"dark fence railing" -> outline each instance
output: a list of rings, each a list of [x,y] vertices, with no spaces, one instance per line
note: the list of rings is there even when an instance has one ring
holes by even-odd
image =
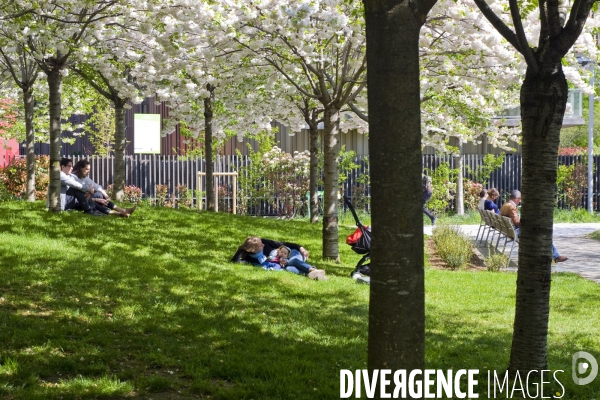
[[[199,192],[198,181],[198,172],[206,172],[206,164],[204,159],[197,157],[187,157],[152,155],[134,155],[126,157],[126,185],[132,185],[141,188],[144,198],[156,199],[156,185],[164,185],[168,187],[168,197],[175,196],[177,185],[183,185],[193,193],[194,204],[197,204]],[[492,173],[487,186],[497,188],[504,196],[512,190],[521,188],[521,154],[506,155],[504,162],[500,168]],[[347,173],[347,178],[343,185],[345,194],[356,199],[369,199],[371,194],[370,186],[359,184],[361,176],[369,173],[369,165],[365,157],[359,157],[354,160],[360,167]],[[88,158],[91,164],[91,179],[106,187],[113,182],[114,164],[112,157],[93,156]],[[250,159],[246,156],[217,156],[214,166],[214,172],[243,172],[245,166],[250,165]],[[231,176],[217,177],[216,186],[219,190],[219,210],[230,209],[233,180]],[[435,170],[441,163],[448,163],[451,169],[456,167],[457,159],[451,156],[423,155],[423,167]],[[600,156],[595,156],[593,181],[594,209],[600,212]],[[258,205],[254,205],[247,211],[253,214],[272,215],[279,213],[269,199],[262,199]],[[463,173],[466,178],[470,178],[467,166],[473,170],[483,163],[483,155],[463,155]],[[558,156],[558,164],[568,165],[584,161],[582,156]],[[581,204],[583,208],[587,203],[587,190],[583,190]],[[558,199],[558,206],[566,205],[563,199]],[[72,156],[75,163],[84,156]],[[364,201],[359,207],[368,208],[368,202]],[[201,179],[202,188],[206,188],[205,177]]]

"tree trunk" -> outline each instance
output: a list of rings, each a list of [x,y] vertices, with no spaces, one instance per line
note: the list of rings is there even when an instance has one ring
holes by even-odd
[[[324,169],[323,226],[322,234],[323,246],[323,259],[330,260],[340,261],[339,255],[338,236],[338,216],[337,212],[338,198],[338,150],[338,134],[339,110],[330,106],[325,108],[324,117]]]
[[[515,321],[509,366],[511,372],[547,369],[547,341],[551,279],[553,217],[559,137],[567,101],[568,89],[560,62],[554,67],[545,69],[554,72],[539,73],[535,76],[528,71],[521,89],[521,111],[523,131],[522,207],[519,267],[517,277]]]
[[[421,23],[417,20],[409,3],[365,1],[368,72],[367,78],[369,83],[368,100],[373,233],[371,247],[371,274],[368,347],[368,369],[412,370],[424,368],[425,311],[424,292],[424,256],[421,170],[422,166],[420,120],[419,47],[419,34]]]
[[[126,163],[125,159],[126,139],[126,128],[125,117],[126,113],[124,108],[125,102],[120,100],[114,101],[115,106],[115,112],[114,161],[114,171],[113,192],[116,200],[123,201],[125,193],[126,175]]]
[[[35,135],[33,122],[34,116],[34,104],[33,87],[25,85],[22,87],[23,91],[23,100],[25,116],[26,142],[26,164],[27,172],[26,193],[27,201],[32,202],[36,201],[35,192],[36,171],[35,148]]]
[[[52,211],[61,211],[60,192],[61,187],[60,178],[61,138],[61,115],[62,77],[59,67],[55,67],[47,73],[47,78],[49,90],[49,94],[50,136],[50,166],[49,209]]]
[[[212,127],[213,115],[212,100],[214,89],[214,87],[207,83],[207,90],[211,92],[210,96],[204,99],[205,134],[205,151],[206,173],[206,199],[207,211],[215,211],[215,203],[214,182],[213,173],[214,169],[212,149]]]
[[[310,209],[310,223],[317,223],[319,218],[318,201],[318,181],[319,177],[318,164],[318,156],[320,151],[319,140],[319,136],[317,126],[313,126],[309,125],[310,133],[310,142],[309,146],[310,150],[310,164],[309,179],[310,201],[309,205]]]
[[[456,167],[458,169],[457,180],[456,203],[456,211],[457,215],[464,215],[464,195],[463,178],[464,180],[463,171],[463,159],[464,157],[462,151],[462,143],[458,143],[459,152],[458,157],[456,157],[457,164]]]

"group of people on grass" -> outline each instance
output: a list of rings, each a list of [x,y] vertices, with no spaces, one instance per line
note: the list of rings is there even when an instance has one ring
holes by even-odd
[[[480,201],[478,205],[478,209],[491,211],[497,214],[507,217],[511,219],[518,235],[520,236],[520,220],[519,213],[517,208],[521,201],[521,193],[517,190],[513,190],[510,195],[510,199],[499,208],[495,202],[500,196],[499,191],[495,188],[490,188],[489,190],[483,189],[480,194]],[[568,260],[568,257],[559,254],[553,243],[552,245],[553,258],[555,262],[563,262]]]
[[[243,243],[232,258],[230,262],[249,263],[267,270],[278,271],[286,271],[296,274],[308,276],[308,278],[316,280],[327,280],[328,278],[324,270],[318,269],[306,262],[309,256],[308,251],[303,247],[297,244],[289,242],[280,242],[255,236],[249,236]]]
[[[60,198],[61,210],[80,210],[87,214],[96,216],[115,215],[122,217],[128,217],[135,211],[136,207],[128,208],[122,208],[117,206],[111,201],[109,196],[102,186],[96,183],[90,179],[90,164],[88,160],[82,159],[73,166],[73,160],[69,158],[62,158],[60,162],[61,169],[60,176],[61,185]]]

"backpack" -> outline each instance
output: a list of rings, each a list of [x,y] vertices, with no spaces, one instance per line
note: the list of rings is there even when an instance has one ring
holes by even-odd
[[[432,187],[432,181],[431,177],[426,175],[422,175],[422,183],[423,191],[426,192],[431,193],[433,188]]]

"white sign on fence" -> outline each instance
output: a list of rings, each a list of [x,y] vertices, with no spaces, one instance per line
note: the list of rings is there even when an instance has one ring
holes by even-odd
[[[160,154],[161,134],[160,136],[161,127],[160,114],[134,114],[134,153],[139,154]]]

